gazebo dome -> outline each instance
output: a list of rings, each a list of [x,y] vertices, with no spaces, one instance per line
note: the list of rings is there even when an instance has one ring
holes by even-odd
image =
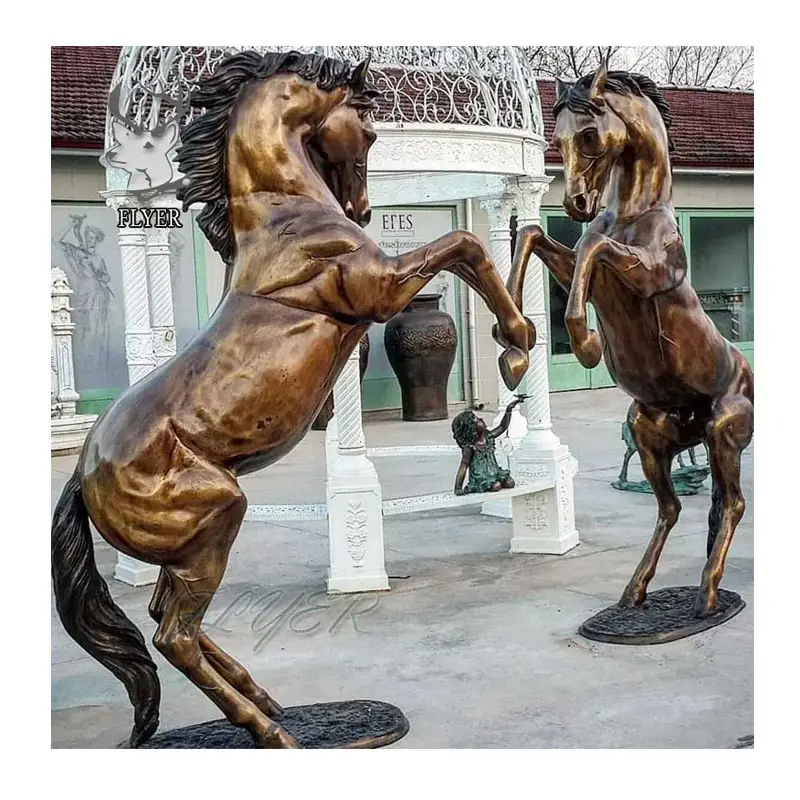
[[[139,131],[151,131],[169,123],[194,86],[213,71],[225,57],[240,50],[312,52],[356,63],[371,55],[369,81],[381,93],[375,119],[380,136],[370,155],[371,192],[398,201],[442,199],[442,192],[452,199],[502,192],[502,178],[544,174],[544,128],[535,76],[519,47],[436,46],[357,47],[353,46],[305,47],[276,46],[242,47],[175,47],[141,46],[122,48],[112,83],[106,126],[106,151],[114,146],[113,120],[122,118]],[[128,185],[127,174],[107,163],[109,189],[125,189]],[[418,181],[407,180],[412,175],[423,178],[428,197]],[[184,124],[190,119],[193,112],[183,115]]]

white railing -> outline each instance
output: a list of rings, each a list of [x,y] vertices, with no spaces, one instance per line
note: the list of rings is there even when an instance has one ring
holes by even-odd
[[[193,86],[210,75],[225,57],[236,51],[283,52],[295,50],[333,57],[353,63],[372,57],[369,80],[380,93],[376,123],[452,124],[495,127],[543,134],[543,123],[537,86],[530,64],[520,49],[515,47],[457,46],[385,46],[373,47],[339,46],[217,46],[197,47],[137,46],[123,47],[110,89],[119,89],[117,111],[133,124],[149,131],[175,117],[175,101],[183,101]],[[108,114],[106,147],[111,147],[111,124],[113,116]]]

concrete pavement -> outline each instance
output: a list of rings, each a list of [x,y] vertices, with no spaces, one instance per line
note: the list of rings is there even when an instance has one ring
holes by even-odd
[[[731,548],[722,585],[741,594],[749,606],[729,623],[690,638],[660,646],[626,647],[589,642],[576,634],[579,623],[617,599],[643,551],[656,520],[653,496],[618,492],[609,485],[618,473],[624,451],[619,432],[629,401],[617,389],[552,394],[553,428],[581,463],[574,494],[581,545],[565,556],[508,555],[511,522],[480,516],[476,507],[385,518],[386,560],[393,590],[387,594],[328,597],[324,592],[328,553],[325,522],[244,523],[232,553],[226,577],[207,617],[209,633],[285,706],[362,697],[397,703],[410,719],[411,731],[395,748],[728,748],[753,730],[753,446],[743,455],[743,485],[748,508]],[[122,685],[66,636],[53,610],[52,637],[52,743],[54,747],[111,747],[127,736],[132,714]],[[324,434],[313,432],[279,464],[241,481],[251,503],[324,503]],[[668,542],[652,587],[698,583],[704,561],[709,492],[682,499],[683,513]],[[385,498],[448,490],[458,464],[451,458],[376,459]],[[151,648],[159,667],[163,690],[161,730],[219,717],[218,709]],[[367,446],[450,442],[449,422],[403,423],[399,421],[366,422]],[[112,580],[115,552],[98,540],[96,558],[116,600],[150,641],[155,628],[146,611],[153,587],[132,588]],[[75,457],[52,459],[52,504],[72,470]],[[629,477],[640,478],[636,458]]]

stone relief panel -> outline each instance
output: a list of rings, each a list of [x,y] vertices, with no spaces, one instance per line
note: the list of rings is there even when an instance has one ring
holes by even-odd
[[[123,295],[115,213],[111,209],[98,205],[71,206],[52,206],[51,221],[51,267],[59,267],[64,271],[74,292],[71,301],[74,328],[73,347],[76,387],[79,393],[94,389],[123,388],[129,385],[125,357]]]
[[[70,299],[74,325],[73,348],[76,388],[79,393],[93,390],[122,389],[128,386],[128,373],[125,355],[125,325],[121,265],[117,234],[117,218],[114,210],[103,205],[70,205],[51,206],[51,268],[56,267],[64,271],[74,292]],[[171,229],[168,238],[177,344],[180,351],[198,330],[193,228],[190,214],[181,214],[182,228]]]

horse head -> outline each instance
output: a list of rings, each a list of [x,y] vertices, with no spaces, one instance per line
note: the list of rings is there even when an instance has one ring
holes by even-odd
[[[232,207],[244,199],[262,193],[310,198],[340,208],[356,225],[367,226],[371,215],[367,190],[367,155],[376,137],[369,115],[376,105],[377,92],[367,87],[368,60],[353,68],[349,63],[324,56],[295,52],[261,54],[247,50],[230,56],[192,92],[191,106],[205,110],[183,130],[177,158],[186,181],[176,194],[186,208],[197,201],[206,204],[197,222],[227,265],[234,261],[236,250]]]
[[[367,187],[367,154],[377,136],[370,120],[370,113],[375,107],[376,92],[366,87],[366,78],[369,62],[368,58],[355,68],[348,82],[349,91],[345,101],[335,107],[325,118],[315,133],[308,141],[307,148],[315,167],[349,219],[363,227],[369,224],[371,216]]]
[[[553,110],[556,121],[553,143],[561,152],[564,165],[565,192],[563,205],[569,217],[580,222],[589,222],[599,214],[601,200],[616,166],[622,160],[632,166],[635,160],[639,166],[659,168],[669,173],[668,149],[670,145],[667,129],[670,123],[668,106],[653,82],[645,76],[621,71],[609,71],[604,63],[597,70],[570,84],[557,79],[557,98]],[[632,157],[624,158],[628,150]]]

